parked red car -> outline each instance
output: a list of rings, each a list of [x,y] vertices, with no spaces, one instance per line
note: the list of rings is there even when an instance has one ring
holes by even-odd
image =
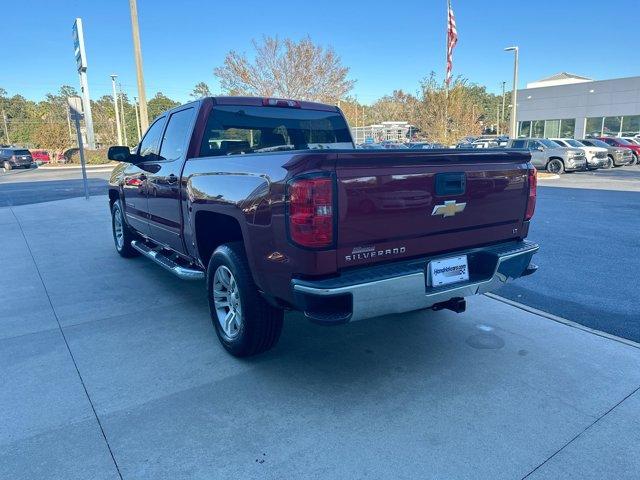
[[[51,160],[50,156],[48,152],[44,150],[31,150],[31,155],[34,161],[44,163],[49,163]]]
[[[628,165],[636,165],[640,164],[640,146],[630,142],[622,138],[616,137],[599,137],[598,139],[612,146],[629,149],[633,152],[633,161]]]

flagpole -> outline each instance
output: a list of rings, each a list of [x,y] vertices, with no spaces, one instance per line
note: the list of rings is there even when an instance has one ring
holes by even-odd
[[[445,101],[444,130],[443,132],[445,141],[445,147],[448,142],[448,114],[449,92],[449,69],[448,65],[449,59],[449,40],[450,42],[449,34],[450,24],[449,26],[450,5],[450,0],[447,0],[446,19],[446,31],[445,54]]]

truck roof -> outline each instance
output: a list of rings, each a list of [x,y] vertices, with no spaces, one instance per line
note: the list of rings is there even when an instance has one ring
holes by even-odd
[[[265,101],[272,100],[286,102],[293,102],[302,109],[329,111],[338,112],[339,110],[337,106],[315,102],[281,98],[277,97],[260,97],[238,96],[216,96],[212,97],[206,97],[207,99],[211,99],[215,105],[235,105],[258,106],[263,106]]]

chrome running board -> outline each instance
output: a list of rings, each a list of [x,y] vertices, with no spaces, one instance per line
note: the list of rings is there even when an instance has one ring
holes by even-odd
[[[142,242],[135,240],[131,242],[131,246],[143,255],[153,261],[164,269],[169,271],[181,279],[186,280],[203,280],[205,276],[204,272],[196,269],[187,268],[180,265],[158,251],[151,248]]]

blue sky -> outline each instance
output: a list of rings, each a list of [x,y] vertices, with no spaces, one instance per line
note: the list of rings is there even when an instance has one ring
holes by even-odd
[[[432,70],[443,76],[444,67],[446,2],[441,0],[391,2],[363,1],[283,1],[269,2],[248,0],[232,2],[181,0],[138,0],[147,93],[149,97],[160,91],[173,98],[186,102],[193,85],[204,80],[217,92],[217,83],[212,72],[230,49],[251,53],[251,39],[267,34],[298,39],[309,34],[315,42],[334,47],[357,81],[353,94],[366,104],[397,88],[415,92],[420,80]],[[640,4],[637,0],[597,1],[592,0],[519,2],[496,0],[492,1],[452,0],[460,36],[454,56],[454,72],[498,92],[502,81],[512,82],[512,55],[501,51],[506,46],[517,43],[521,51],[520,85],[564,70],[598,79],[640,75],[637,47],[640,34]],[[2,13],[12,26],[10,35],[4,35],[0,59],[0,85],[11,94],[19,93],[31,99],[38,99],[63,84],[78,85],[70,30],[75,17],[83,17],[87,53],[89,86],[93,98],[110,93],[110,73],[118,73],[125,90],[135,96],[135,77],[128,0],[4,0]]]

